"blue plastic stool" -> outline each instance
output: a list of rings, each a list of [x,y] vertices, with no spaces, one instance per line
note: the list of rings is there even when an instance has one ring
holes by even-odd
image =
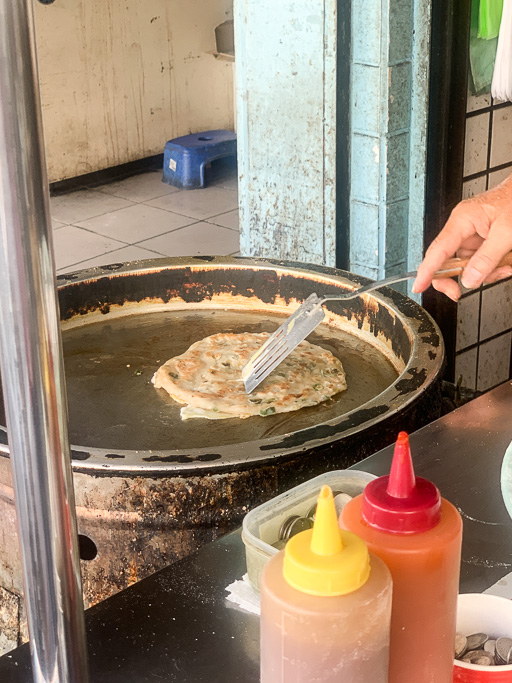
[[[212,161],[229,156],[236,156],[237,143],[235,133],[225,130],[212,130],[176,138],[167,142],[164,151],[163,182],[186,189],[191,189],[204,187],[204,166]]]

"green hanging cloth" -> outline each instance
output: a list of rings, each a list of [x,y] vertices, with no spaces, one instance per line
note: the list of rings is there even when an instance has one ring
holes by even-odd
[[[488,40],[498,37],[503,8],[503,0],[480,0],[478,23],[478,38]]]
[[[471,20],[470,49],[469,53],[470,59],[469,82],[469,88],[472,94],[478,95],[490,92],[491,83],[493,75],[494,65],[498,40],[497,37],[487,40],[478,37],[479,25],[480,8],[485,0],[472,0],[471,5]],[[486,0],[488,3],[493,0]]]

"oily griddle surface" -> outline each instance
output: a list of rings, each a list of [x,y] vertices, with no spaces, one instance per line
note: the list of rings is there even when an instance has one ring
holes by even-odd
[[[180,407],[164,390],[154,388],[151,379],[158,367],[171,357],[183,353],[194,342],[206,336],[220,332],[250,332],[273,331],[283,320],[283,316],[257,313],[202,309],[190,312],[183,311],[136,314],[93,323],[63,331],[63,339],[69,409],[69,428],[71,445],[94,448],[143,451],[213,447],[274,437],[323,423],[360,406],[380,393],[396,380],[397,373],[390,363],[374,346],[353,336],[349,331],[338,330],[322,325],[307,339],[311,342],[323,346],[342,361],[347,377],[347,390],[327,402],[317,406],[275,416],[212,421],[203,419],[181,420]],[[3,419],[3,404],[0,413]]]

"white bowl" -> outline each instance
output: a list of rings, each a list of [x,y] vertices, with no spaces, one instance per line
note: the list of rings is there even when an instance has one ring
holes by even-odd
[[[457,614],[457,632],[467,635],[480,632],[484,632],[491,637],[512,637],[512,601],[502,597],[481,593],[476,594],[459,594]],[[512,665],[498,666],[479,666],[455,660],[453,679],[454,683],[512,683]]]

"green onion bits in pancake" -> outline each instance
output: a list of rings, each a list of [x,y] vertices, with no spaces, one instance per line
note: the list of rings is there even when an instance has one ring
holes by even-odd
[[[186,352],[169,360],[157,370],[153,378],[154,387],[164,389],[177,401],[186,405],[181,411],[182,418],[202,417],[212,419],[258,416],[266,417],[278,413],[292,411],[319,404],[347,388],[343,365],[333,354],[319,346],[303,341],[250,395],[246,394],[241,374],[242,369],[249,359],[268,338],[270,333],[221,333],[210,336],[192,344]]]

